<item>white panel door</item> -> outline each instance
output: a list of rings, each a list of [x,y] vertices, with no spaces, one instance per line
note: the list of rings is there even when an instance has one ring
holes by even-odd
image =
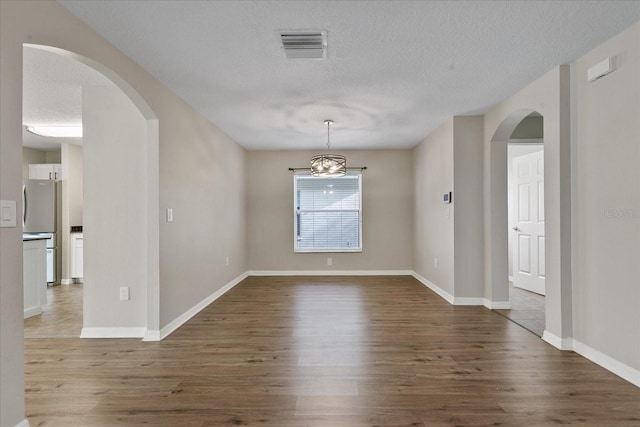
[[[514,191],[514,217],[514,226],[512,231],[515,235],[513,250],[514,273],[513,278],[514,286],[543,295],[545,294],[545,265],[544,226],[544,168],[543,151],[537,152],[513,158],[513,166],[515,174]]]

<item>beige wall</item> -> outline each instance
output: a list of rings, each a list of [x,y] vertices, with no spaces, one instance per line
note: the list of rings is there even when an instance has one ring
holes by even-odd
[[[45,158],[46,162],[44,163],[55,164],[60,164],[62,160],[61,154],[61,150],[57,150],[55,151],[46,151],[45,154]]]
[[[530,116],[532,117],[527,117],[522,120],[513,131],[510,138],[515,139],[539,139],[543,138],[543,117],[539,116]]]
[[[593,50],[576,62],[573,67],[574,98],[573,109],[574,130],[572,145],[575,167],[573,183],[574,201],[574,231],[573,245],[575,262],[574,271],[574,339],[635,369],[640,370],[640,119],[640,23],[629,29]],[[587,69],[613,54],[617,56],[618,70],[592,83],[587,82]],[[635,375],[640,386],[640,374]]]
[[[160,175],[161,220],[160,225],[160,274],[161,278],[160,325],[164,327],[193,306],[248,270],[247,256],[245,173],[245,150],[203,118],[183,109],[172,114],[176,122],[170,131],[165,131],[166,138],[161,138]],[[174,222],[165,222],[166,208],[173,208]],[[226,257],[231,260],[226,267]],[[160,127],[162,136],[163,127],[161,120]]]
[[[147,283],[146,276],[146,246],[147,234],[145,194],[147,190],[146,173],[146,122],[136,107],[118,87],[83,87],[82,96],[83,139],[83,155],[85,167],[83,197],[86,208],[84,212],[84,237],[83,334],[89,328],[113,328],[117,327],[146,328]],[[119,301],[119,287],[129,287],[131,298],[127,301]]]
[[[414,189],[415,245],[413,257],[413,270],[420,275],[452,296],[454,295],[454,209],[457,199],[457,192],[453,194],[453,203],[445,205],[442,201],[443,193],[454,190],[454,119],[450,118],[422,142],[412,150]],[[437,269],[435,264],[437,258]]]
[[[471,298],[475,299],[484,297],[484,260],[482,254],[484,243],[483,220],[483,163],[482,159],[483,147],[483,118],[479,116],[455,116],[454,121],[454,193],[452,200],[456,208],[454,212],[454,260],[455,282],[455,297],[460,303],[464,303],[463,298]],[[480,303],[476,300],[466,300],[470,303]]]
[[[413,196],[411,151],[405,150],[380,150],[376,151],[353,151],[339,152],[347,156],[348,166],[366,166],[362,180],[362,239],[363,253],[293,253],[294,218],[293,213],[293,176],[288,167],[307,167],[312,156],[318,152],[302,151],[250,151],[247,156],[247,216],[249,268],[256,271],[401,270],[411,270],[411,255],[413,240]],[[327,257],[333,258],[333,266],[327,266]]]
[[[483,273],[484,264],[483,253],[483,216],[482,179],[483,173],[482,150],[483,118],[479,116],[456,116],[448,120],[412,150],[414,169],[414,192],[415,240],[413,259],[413,269],[421,276],[447,293],[450,301],[456,304],[482,304],[484,294]],[[452,204],[443,204],[443,194],[452,191]]]
[[[29,164],[41,164],[46,163],[46,152],[30,148],[24,147],[22,150],[22,162],[23,178],[28,180],[29,176]]]
[[[0,228],[0,407],[0,427],[13,427],[24,420],[24,370],[23,321],[22,227]],[[18,213],[22,211],[23,148],[22,143],[22,46],[23,36],[19,34],[20,25],[10,10],[15,4],[2,1],[0,7],[0,199],[16,201]]]

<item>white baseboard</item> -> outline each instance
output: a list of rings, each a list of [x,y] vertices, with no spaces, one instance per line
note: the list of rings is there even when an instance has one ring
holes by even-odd
[[[80,338],[143,338],[146,332],[146,328],[142,327],[97,327],[95,328],[82,328]]]
[[[61,284],[64,285],[70,285],[74,283],[74,280],[72,279],[61,279]]]
[[[415,278],[444,299],[452,305],[465,306],[483,306],[491,310],[496,309],[511,309],[510,301],[493,301],[480,297],[455,297],[449,293],[420,275],[416,272],[412,272],[413,277]]]
[[[172,321],[160,330],[157,336],[155,334],[155,330],[150,332],[149,336],[145,336],[145,341],[159,341],[164,339],[198,313],[214,301],[223,295],[243,280],[248,277],[249,273],[245,272],[195,305],[194,306]]]
[[[28,420],[26,419],[23,420],[14,427],[30,427],[30,424]]]
[[[451,304],[454,304],[454,299],[453,295],[452,295],[441,288],[420,275],[414,271],[412,272],[412,276],[441,297]]]
[[[262,270],[256,270],[247,272],[249,276],[379,276],[403,276],[412,275],[412,270],[302,270],[298,271],[286,270],[276,270],[272,271]]]
[[[24,319],[37,315],[42,314],[42,309],[40,305],[25,309],[24,310]]]
[[[483,305],[487,308],[492,310],[501,309],[511,309],[511,306],[510,301],[492,301],[487,299],[483,299],[483,301],[482,305]]]
[[[453,305],[462,306],[487,306],[487,300],[483,298],[479,297],[455,297],[449,293],[414,271],[413,270],[412,276],[448,302]]]
[[[545,329],[543,333],[542,339],[546,342],[560,350],[573,350],[573,339],[570,337],[566,338],[562,338],[552,333]]]
[[[483,306],[485,301],[485,299],[483,298],[469,297],[455,297],[454,296],[453,305],[468,306]]]
[[[625,380],[638,387],[640,387],[640,370],[635,369],[599,351],[581,342],[574,339],[573,342],[573,350],[577,353],[613,373]]]
[[[161,339],[161,331],[159,330],[151,330],[147,329],[144,336],[143,341],[160,341]]]

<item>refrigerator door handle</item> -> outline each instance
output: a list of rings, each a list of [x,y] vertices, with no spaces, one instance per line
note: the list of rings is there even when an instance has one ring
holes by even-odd
[[[23,228],[26,223],[27,211],[27,202],[26,185],[23,185],[23,196],[22,194],[23,200]]]

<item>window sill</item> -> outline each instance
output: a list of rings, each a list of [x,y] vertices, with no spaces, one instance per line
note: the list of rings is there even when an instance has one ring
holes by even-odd
[[[308,250],[298,249],[294,249],[294,253],[360,253],[362,252],[362,248],[358,248],[356,249],[312,249]]]

